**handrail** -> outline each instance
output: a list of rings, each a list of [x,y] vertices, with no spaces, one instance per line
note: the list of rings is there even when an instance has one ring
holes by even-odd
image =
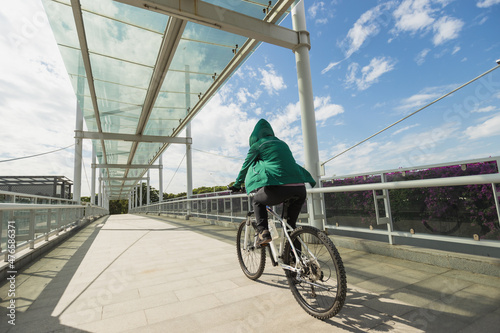
[[[58,200],[70,202],[75,203],[77,202],[71,199],[61,198],[57,197],[45,196],[31,194],[18,192],[14,192],[2,190],[0,190],[0,194],[6,195],[17,196],[27,197],[45,199]]]
[[[391,173],[400,172],[404,172],[416,170],[421,170],[442,167],[457,165],[473,164],[478,163],[491,162],[496,161],[499,168],[500,168],[500,156],[492,156],[494,157],[476,159],[455,161],[446,163],[440,163],[427,165],[408,167],[403,168],[382,170],[372,171],[361,173],[351,174],[336,176],[322,177],[320,181],[326,181],[340,179],[352,178],[362,176],[386,174]]]
[[[58,209],[56,208],[65,209],[76,209],[88,207],[85,205],[65,205],[57,204],[59,205],[53,204],[54,205],[48,204],[29,204],[21,203],[23,204],[11,203],[0,203],[0,211],[3,210],[17,210],[40,209]],[[95,206],[87,206],[90,207],[97,207]]]
[[[324,187],[316,189],[308,189],[308,193],[320,193],[343,192],[362,191],[386,189],[420,188],[425,187],[457,186],[464,185],[500,183],[500,174],[485,174],[481,175],[477,175],[453,177],[439,178],[415,180],[402,181],[379,183],[359,184],[355,185],[341,186]]]

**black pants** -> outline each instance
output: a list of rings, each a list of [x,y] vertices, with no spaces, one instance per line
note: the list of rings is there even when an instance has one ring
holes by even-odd
[[[274,186],[265,186],[257,190],[256,194],[253,198],[253,207],[255,214],[258,232],[268,228],[268,214],[265,206],[270,206],[277,205],[289,199],[293,198],[293,200],[289,202],[287,213],[287,222],[291,227],[295,228],[297,219],[303,205],[306,199],[306,189],[304,185],[294,186],[272,185]]]

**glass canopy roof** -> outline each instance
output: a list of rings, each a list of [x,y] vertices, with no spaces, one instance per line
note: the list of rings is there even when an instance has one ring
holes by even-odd
[[[267,36],[259,40],[259,23],[265,24],[264,31],[271,25],[277,26],[287,14],[294,0],[233,0],[229,1],[221,0],[150,0],[145,1],[131,0],[42,0],[86,123],[88,132],[79,134],[83,138],[92,139],[98,161],[98,166],[104,170],[109,199],[126,199],[137,182],[171,143],[168,138],[176,138],[186,125],[233,73]],[[238,26],[238,22],[245,22],[248,18],[249,22]]]

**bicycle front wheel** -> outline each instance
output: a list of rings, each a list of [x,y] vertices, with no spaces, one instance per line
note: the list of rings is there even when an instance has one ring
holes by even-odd
[[[300,261],[296,265],[295,258],[290,243],[287,242],[284,249],[284,260],[286,264],[300,269],[300,274],[289,270],[285,270],[288,282],[291,290],[296,300],[306,312],[316,318],[323,320],[333,317],[339,312],[344,304],[346,297],[347,284],[345,271],[342,260],[335,246],[325,233],[313,227],[307,226],[301,226],[294,230],[290,236],[292,243],[293,243]]]
[[[265,247],[254,248],[254,243],[256,231],[255,228],[255,223],[251,223],[248,227],[245,220],[238,227],[236,243],[238,259],[240,266],[244,273],[249,279],[256,280],[262,275],[265,267]],[[246,241],[245,240],[245,233],[247,234]]]

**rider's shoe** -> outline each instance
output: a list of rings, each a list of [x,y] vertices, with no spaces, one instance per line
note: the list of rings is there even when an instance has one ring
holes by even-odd
[[[269,230],[265,229],[266,230],[262,230],[257,236],[257,246],[266,246],[270,241],[271,243],[272,239]]]
[[[293,271],[289,271],[286,273],[288,273],[292,280],[292,283],[295,284],[299,284],[300,282],[297,278],[297,273]],[[296,263],[295,256],[291,255],[289,265],[295,268],[296,268]]]

